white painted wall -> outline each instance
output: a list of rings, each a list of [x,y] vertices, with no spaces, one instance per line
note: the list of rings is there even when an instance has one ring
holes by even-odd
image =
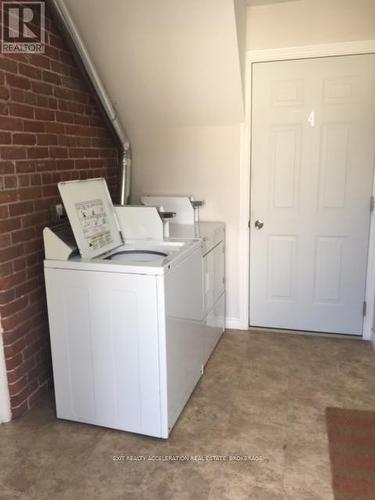
[[[248,50],[259,49],[264,49],[328,43],[375,39],[375,0],[300,0],[296,1],[254,6],[248,8],[247,45]]]
[[[10,421],[11,417],[10,402],[8,386],[5,363],[2,334],[1,321],[0,317],[0,424],[6,422]]]
[[[238,277],[240,271],[238,259],[239,217],[239,185],[240,125],[235,125],[216,127],[142,128],[132,129],[132,144],[134,153],[133,188],[132,200],[137,201],[140,195],[145,193],[160,194],[193,194],[196,198],[205,200],[206,204],[200,213],[202,220],[218,220],[226,222],[227,255],[226,265],[227,281],[227,316],[234,319],[233,326],[239,315],[239,300]]]

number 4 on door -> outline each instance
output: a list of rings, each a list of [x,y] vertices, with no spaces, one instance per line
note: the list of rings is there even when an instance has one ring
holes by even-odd
[[[309,116],[308,118],[308,122],[309,122],[311,127],[315,127],[315,111],[312,111]]]

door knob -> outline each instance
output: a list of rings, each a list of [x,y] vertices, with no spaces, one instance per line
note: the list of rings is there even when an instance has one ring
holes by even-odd
[[[255,228],[259,230],[263,228],[264,224],[263,221],[260,220],[256,220],[255,223]]]

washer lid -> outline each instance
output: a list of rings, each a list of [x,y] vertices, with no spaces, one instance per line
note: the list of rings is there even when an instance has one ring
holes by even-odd
[[[82,257],[90,259],[117,248],[123,244],[117,223],[114,209],[107,186],[105,179],[101,178],[93,179],[70,181],[58,183],[58,188],[64,204],[76,241],[78,247]]]

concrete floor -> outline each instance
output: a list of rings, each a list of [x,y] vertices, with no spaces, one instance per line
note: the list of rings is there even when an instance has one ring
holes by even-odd
[[[295,500],[332,499],[329,462],[324,414],[325,407],[331,405],[355,409],[375,409],[375,355],[368,342],[285,334],[229,331],[224,336],[207,366],[205,374],[176,425],[169,441],[164,441],[86,425],[55,420],[53,404],[45,404],[17,421],[0,426],[0,499],[79,500],[111,499],[162,500],[291,499]],[[180,456],[235,455],[264,457],[257,462],[162,462],[152,461],[132,462],[121,460],[114,461],[113,456]]]

